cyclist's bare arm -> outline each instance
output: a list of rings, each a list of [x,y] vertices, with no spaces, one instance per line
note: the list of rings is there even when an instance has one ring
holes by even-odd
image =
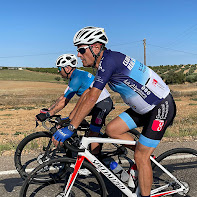
[[[59,104],[59,102],[64,96],[64,94],[62,94],[56,101],[56,102],[49,107],[48,110],[52,110],[55,106],[58,102]]]
[[[56,113],[60,111],[69,103],[70,99],[66,98],[62,95],[62,96],[59,97],[54,105],[50,108],[49,112],[51,116],[56,114]]]
[[[84,97],[81,102],[71,122],[72,126],[73,125],[76,129],[82,121],[89,113],[94,106],[100,95],[102,91],[94,87],[84,95]]]
[[[69,116],[70,120],[71,118],[71,121],[74,116],[80,104],[84,98],[86,94],[90,91],[89,87],[88,89],[84,91],[77,103],[72,111]]]

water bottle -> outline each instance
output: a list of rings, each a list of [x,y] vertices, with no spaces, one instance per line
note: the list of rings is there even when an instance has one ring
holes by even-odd
[[[114,173],[115,174],[124,182],[128,181],[129,177],[129,175],[117,162],[113,161],[110,163],[110,168]]]
[[[136,164],[133,162],[133,164],[131,164],[130,172],[129,173],[129,177],[128,186],[132,188],[135,188],[135,182],[137,179],[138,173]]]

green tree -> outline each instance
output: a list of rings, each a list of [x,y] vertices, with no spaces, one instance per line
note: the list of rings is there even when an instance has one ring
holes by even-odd
[[[184,72],[178,72],[174,73],[173,71],[169,71],[167,75],[165,76],[165,80],[166,84],[181,84],[185,82],[186,80],[186,78],[184,74],[182,73]]]

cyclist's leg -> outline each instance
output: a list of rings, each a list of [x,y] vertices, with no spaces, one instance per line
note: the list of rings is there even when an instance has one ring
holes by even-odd
[[[90,127],[90,131],[89,136],[94,137],[98,137],[100,133],[100,131],[102,127],[105,123],[106,116],[107,116],[112,109],[113,105],[112,101],[110,97],[109,97],[105,99],[96,104],[94,108],[93,108],[91,112],[92,116]],[[92,143],[91,146],[91,150],[93,155],[99,154],[101,149],[101,145],[97,143]]]
[[[152,182],[152,169],[150,163],[150,159],[149,159],[152,153],[159,143],[162,138],[164,134],[166,129],[173,120],[174,118],[175,109],[175,105],[171,95],[169,95],[159,104],[152,110],[148,113],[142,116],[145,121],[144,120],[144,125],[142,133],[139,139],[139,141],[136,147],[135,154],[135,159],[139,174],[138,179],[139,177],[140,190],[141,188],[141,194],[146,196],[151,194],[150,193]]]
[[[117,117],[108,123],[107,128],[106,126],[106,131],[107,135],[111,137],[112,138],[126,140],[134,140],[132,136],[128,133],[128,131],[135,128],[139,126],[141,126],[138,122],[139,117],[137,117],[138,115],[130,108],[124,112],[122,113]],[[135,148],[135,147],[127,145],[125,146],[134,150]],[[133,115],[130,114],[133,113]]]
[[[142,195],[146,196],[150,195],[150,192],[152,184],[153,177],[152,173],[152,169],[150,159],[150,157],[153,152],[155,148],[151,147],[144,146],[143,144],[139,143],[138,143],[135,149],[135,151],[134,158],[137,166],[138,172],[138,181],[140,186],[140,190]]]
[[[127,132],[130,129],[123,119],[118,116],[119,117],[117,117],[111,121],[110,121],[106,127],[106,132],[109,137],[117,139],[128,140],[133,140],[132,136]]]

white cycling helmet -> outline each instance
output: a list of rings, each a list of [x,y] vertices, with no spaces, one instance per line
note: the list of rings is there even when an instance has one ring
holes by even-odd
[[[64,54],[60,56],[59,56],[56,61],[56,66],[59,67],[64,67],[69,66],[73,68],[77,66],[78,63],[77,58],[74,54]]]
[[[104,44],[106,44],[108,43],[108,39],[104,30],[104,28],[94,27],[84,27],[76,33],[73,39],[74,44],[75,46],[85,44],[89,45],[93,44],[97,42]]]

